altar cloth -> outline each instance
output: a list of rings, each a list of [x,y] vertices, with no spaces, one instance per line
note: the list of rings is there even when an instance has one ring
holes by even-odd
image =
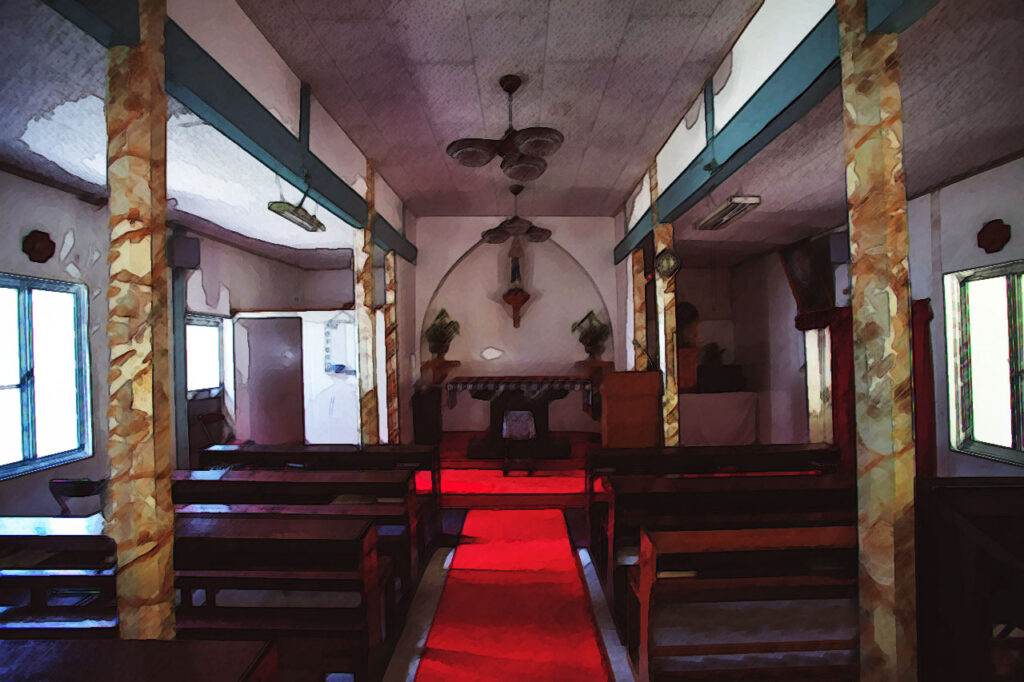
[[[486,395],[485,399],[492,399],[505,391],[520,390],[526,398],[532,400],[540,399],[547,393],[573,390],[592,391],[592,382],[588,377],[578,376],[479,376],[475,377],[454,377],[447,385],[449,407],[454,407],[458,391],[468,390],[474,393],[482,393]]]
[[[758,394],[753,392],[733,392],[729,393],[697,393],[679,394],[679,410],[680,416],[679,431],[680,445],[687,446],[746,445],[756,443],[757,403]]]

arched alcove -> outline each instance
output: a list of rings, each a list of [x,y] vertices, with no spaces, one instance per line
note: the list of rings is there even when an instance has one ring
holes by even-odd
[[[578,373],[575,363],[586,358],[586,353],[571,329],[572,324],[593,310],[601,320],[610,323],[608,310],[593,279],[571,254],[554,240],[541,243],[529,243],[524,246],[523,287],[531,296],[523,310],[519,329],[513,326],[511,308],[501,298],[509,286],[509,242],[497,245],[478,242],[456,261],[437,286],[426,308],[420,329],[420,358],[430,358],[423,332],[443,307],[460,325],[460,334],[454,338],[446,358],[462,362],[457,373],[462,375],[562,375]],[[590,419],[583,416],[578,401],[569,397],[552,406],[552,428],[591,427]],[[481,428],[486,425],[484,403],[465,397],[461,398],[463,418],[446,424],[446,428]],[[488,360],[480,354],[489,348],[502,350],[501,356]],[[614,348],[610,337],[602,356],[611,360]],[[569,416],[560,420],[557,414],[565,412]]]

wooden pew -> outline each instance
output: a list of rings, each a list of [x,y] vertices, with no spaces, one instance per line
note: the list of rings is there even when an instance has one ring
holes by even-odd
[[[393,524],[396,519],[396,505],[403,505],[409,532],[411,559],[418,571],[420,558],[429,550],[426,526],[432,516],[433,502],[430,496],[417,495],[415,489],[415,472],[409,469],[392,471],[306,471],[253,469],[245,470],[175,471],[172,487],[172,497],[176,505],[206,504],[225,505],[334,505],[329,512],[338,516],[347,509],[353,516],[370,518],[379,517],[382,523]],[[260,511],[266,515],[272,511],[265,508]]]
[[[793,476],[771,475],[732,477],[692,477],[635,474],[602,476],[600,487],[607,491],[603,497],[595,498],[590,508],[591,554],[613,613],[620,636],[624,636],[626,580],[626,568],[638,559],[640,530],[718,530],[852,524],[856,522],[857,507],[855,487],[827,476]]]
[[[231,504],[330,504],[345,495],[351,501],[375,499],[405,500],[414,492],[414,472],[408,470],[398,471],[306,471],[276,470],[220,470],[200,471],[175,471],[172,484],[172,496],[176,504],[208,503]]]
[[[91,681],[114,682],[180,682],[188,680],[201,680],[205,682],[276,682],[280,680],[274,646],[260,642],[125,640],[28,640],[30,641],[0,641],[0,677],[12,681],[78,682]]]
[[[639,563],[629,570],[630,604],[626,639],[631,668],[637,681],[698,679],[825,680],[852,682],[858,678],[857,530],[855,525],[699,531],[642,532]]]
[[[841,448],[826,444],[770,444],[763,445],[649,448],[599,448],[587,453],[586,467],[588,491],[592,490],[595,477],[602,475],[619,474],[729,475],[748,474],[835,474],[841,465]]]
[[[0,608],[0,638],[11,639],[97,637],[117,637],[117,620],[115,590],[116,547],[112,539],[103,534],[103,517],[99,514],[87,517],[0,517],[0,594],[3,604]]]
[[[351,671],[359,681],[379,679],[386,657],[384,645],[390,634],[387,615],[394,612],[387,593],[391,567],[377,555],[377,530],[371,521],[339,519],[224,518],[177,518],[175,532],[176,585],[182,592],[177,617],[179,639],[318,640],[320,671]],[[281,603],[282,597],[267,596],[270,591],[291,591],[290,603]],[[294,604],[300,593],[314,593],[315,601]]]
[[[213,445],[202,451],[199,458],[199,468],[206,469],[218,467],[247,468],[299,468],[309,470],[342,470],[365,471],[407,469],[418,471],[430,471],[433,491],[436,495],[440,489],[440,458],[438,445],[397,444],[355,445],[321,445],[317,444],[277,445]]]
[[[255,518],[288,520],[298,522],[308,519],[370,520],[377,525],[379,554],[392,560],[399,583],[396,589],[398,602],[402,613],[406,612],[422,572],[419,519],[413,502],[392,502],[335,503],[320,505],[232,504],[201,504],[177,505],[175,509],[176,518]]]

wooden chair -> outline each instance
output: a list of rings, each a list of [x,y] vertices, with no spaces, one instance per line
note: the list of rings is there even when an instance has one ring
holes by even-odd
[[[95,480],[84,478],[78,479],[50,479],[49,484],[49,490],[61,509],[60,517],[69,517],[73,516],[67,501],[72,498],[81,498],[95,496],[99,496],[102,504],[107,488],[108,479]]]

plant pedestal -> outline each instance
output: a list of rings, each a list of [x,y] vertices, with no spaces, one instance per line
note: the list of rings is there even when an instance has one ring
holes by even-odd
[[[426,381],[432,384],[442,384],[453,369],[460,366],[462,362],[456,361],[446,360],[442,358],[434,358],[421,364],[421,377]]]

